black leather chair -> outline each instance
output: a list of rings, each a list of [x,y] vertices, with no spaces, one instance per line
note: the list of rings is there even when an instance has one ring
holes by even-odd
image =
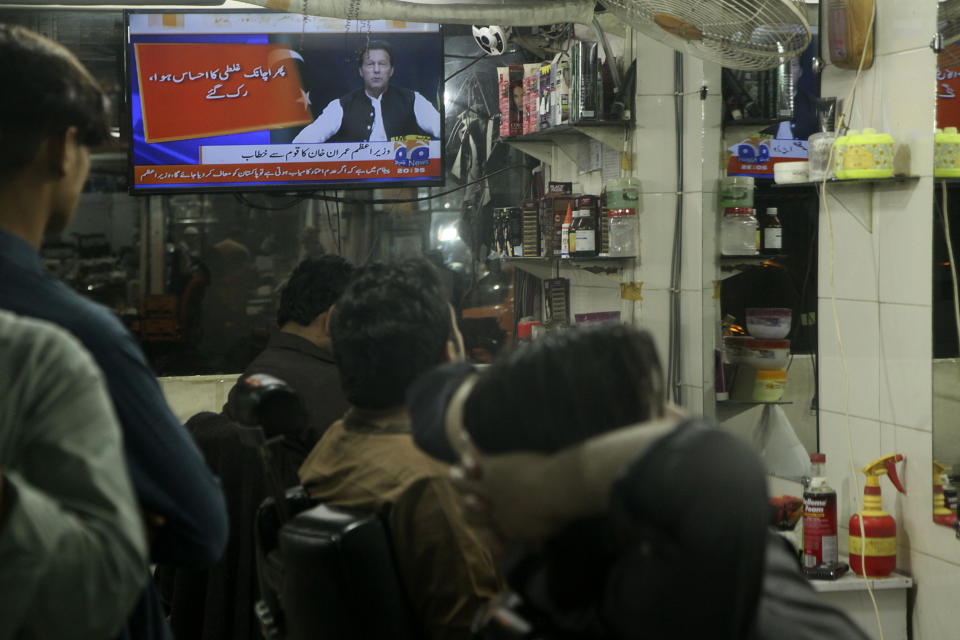
[[[265,499],[258,512],[256,526],[257,562],[262,598],[256,607],[263,634],[269,640],[382,640],[413,640],[422,637],[398,575],[389,536],[383,523],[375,514],[331,507],[321,504],[310,505],[311,501],[299,486],[287,492],[286,500],[289,513],[296,513],[283,525],[274,498]]]

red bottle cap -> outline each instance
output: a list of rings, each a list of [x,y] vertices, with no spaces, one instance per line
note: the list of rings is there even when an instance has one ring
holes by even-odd
[[[825,463],[825,453],[810,453],[810,459],[812,463]]]

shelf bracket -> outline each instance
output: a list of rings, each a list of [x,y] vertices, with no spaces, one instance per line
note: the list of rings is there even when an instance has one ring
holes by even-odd
[[[619,152],[623,149],[624,143],[625,130],[621,128],[578,126],[575,125],[571,128],[588,137],[596,140],[616,151]]]
[[[548,141],[515,141],[511,140],[506,142],[511,146],[547,165],[553,165],[553,160],[552,151],[554,144]]]

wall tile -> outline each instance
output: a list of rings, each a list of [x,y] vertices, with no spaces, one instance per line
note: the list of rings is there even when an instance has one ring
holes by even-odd
[[[240,372],[231,374],[192,376],[162,377],[158,379],[163,393],[174,414],[183,423],[198,412],[205,411],[220,412],[226,401],[227,395],[239,376]]]
[[[933,194],[932,178],[924,178],[909,187],[892,188],[888,185],[875,187],[875,232],[878,237],[881,259],[878,266],[879,278],[878,292],[880,301],[908,304],[930,305],[932,298],[931,272],[932,266]]]
[[[846,528],[851,515],[860,503],[864,484],[863,474],[858,471],[881,455],[881,427],[879,422],[851,416],[849,420],[849,438],[847,423],[844,415],[828,411],[820,411],[820,437],[821,449],[826,455],[826,471],[830,484],[838,492],[838,524]],[[841,553],[846,553],[848,532],[839,534]],[[852,472],[851,465],[857,471],[856,478]]]
[[[885,54],[920,48],[927,48],[932,37],[931,27],[936,21],[936,3],[926,2],[894,0],[879,0],[877,9],[879,17],[876,23],[876,53],[881,56]]]
[[[698,289],[691,291],[682,291],[680,308],[681,318],[681,331],[680,342],[682,351],[681,362],[681,379],[683,384],[699,387],[703,387],[704,373],[703,356],[704,328],[702,306],[702,291]]]
[[[889,481],[881,480],[884,510],[896,518],[898,529],[898,543],[918,552],[938,554],[939,526],[932,522],[932,467],[930,460],[932,442],[930,433],[902,427],[895,427],[895,442],[893,448],[885,448],[881,455],[896,453],[903,455],[904,459],[898,466],[898,474],[907,493],[901,495]]]
[[[836,339],[833,307],[829,299],[820,297],[818,308],[818,340],[820,355],[820,408],[844,414],[848,410],[851,415],[877,420],[879,416],[879,356],[878,352],[879,332],[879,311],[877,303],[843,300],[837,300],[836,306],[849,379],[844,379],[840,348]]]
[[[880,416],[883,421],[926,431],[931,430],[932,414],[932,390],[930,356],[932,352],[930,307],[880,303],[879,308],[880,356]]]
[[[912,146],[919,138],[930,139],[932,133],[930,125],[935,119],[936,109],[936,55],[925,45],[923,48],[879,57],[876,64],[880,87],[879,95],[873,96],[874,103],[863,108],[873,113],[864,121],[864,125],[892,134],[898,145],[906,144],[911,145],[910,174],[932,176],[933,153],[918,153],[930,147],[919,144],[914,154]]]
[[[575,314],[582,313],[613,311],[620,311],[621,307],[620,301],[619,288],[583,286],[570,288],[570,319],[571,323],[575,321]]]
[[[641,197],[641,211],[639,215],[640,239],[640,278],[644,283],[644,288],[665,289],[670,286],[671,264],[673,248],[673,236],[675,225],[675,207],[676,197],[672,194],[651,194],[643,193]]]
[[[960,564],[948,562],[922,553],[911,553],[910,561],[912,574],[915,579],[915,604],[912,614],[912,637],[918,640],[932,640],[955,637],[957,633],[956,608],[956,595],[960,587]],[[955,546],[960,546],[955,540]]]
[[[874,220],[877,214],[870,214],[873,204],[869,185],[828,185],[827,192],[830,214],[825,213],[822,203],[819,221],[819,238],[818,267],[820,296],[830,296],[830,276],[832,267],[835,296],[839,299],[874,301],[878,299],[878,282],[877,237],[861,222],[864,212]],[[831,247],[833,262],[831,266]]]
[[[695,416],[703,415],[705,400],[703,387],[684,384],[681,387],[681,404],[688,413]]]
[[[634,133],[634,175],[640,179],[642,193],[676,193],[676,121],[672,96],[654,95],[656,96],[639,96],[636,101],[636,127]]]
[[[643,293],[643,301],[639,302],[639,312],[636,319],[636,324],[650,332],[653,338],[665,372],[669,345],[669,313],[670,293],[665,290],[648,289],[644,286]]]
[[[703,195],[699,192],[689,192],[683,194],[683,231],[682,244],[683,242],[681,273],[681,288],[685,290],[700,290],[703,286],[703,265],[704,257],[703,248],[704,230],[703,226],[702,205]]]
[[[672,95],[674,91],[674,50],[669,47],[637,32],[634,37],[634,54],[638,61],[637,96],[656,95]]]

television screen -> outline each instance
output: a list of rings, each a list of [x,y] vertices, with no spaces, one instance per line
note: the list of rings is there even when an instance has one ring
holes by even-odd
[[[443,184],[443,99],[443,43],[440,25],[379,20],[354,22],[288,13],[258,12],[193,12],[127,11],[128,30],[127,99],[130,121],[130,189],[132,193],[167,193],[178,191],[318,190],[357,187],[434,186]]]

